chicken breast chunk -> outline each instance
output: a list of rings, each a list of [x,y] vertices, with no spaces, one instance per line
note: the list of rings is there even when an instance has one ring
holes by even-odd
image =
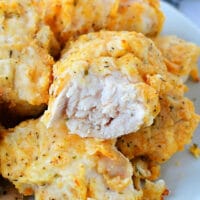
[[[4,177],[11,181],[20,192],[25,195],[29,195],[34,194],[36,200],[53,199],[59,200],[68,199],[88,199],[104,200],[108,199],[125,200],[140,200],[143,192],[135,190],[132,181],[132,168],[129,162],[114,146],[115,140],[102,140],[85,138],[81,138],[76,135],[69,135],[64,121],[59,121],[52,129],[47,129],[40,120],[30,120],[22,123],[14,129],[6,130],[2,131],[1,135],[0,148],[1,172]]]
[[[194,132],[200,121],[200,116],[195,113],[194,108],[193,102],[183,96],[185,91],[181,89],[181,85],[177,85],[178,80],[174,79],[173,84],[169,85],[163,79],[160,87],[161,89],[159,97],[160,101],[160,108],[161,110],[157,117],[154,119],[154,123],[149,127],[143,128],[136,132],[122,137],[118,139],[117,144],[118,149],[126,156],[131,160],[137,157],[143,157],[150,161],[152,161],[155,163],[162,163],[168,160],[172,155],[178,151],[183,150],[184,146],[189,143],[192,137]],[[158,82],[154,84],[159,86]]]
[[[18,1],[10,0],[0,1],[0,106],[3,111],[5,106],[7,111],[24,116],[35,114],[41,111],[48,100],[48,91],[51,80],[51,71],[54,61],[50,54],[59,46],[54,36],[49,27],[42,23],[37,10],[34,5],[33,1],[29,0],[16,0]]]
[[[76,42],[72,42],[64,51],[61,59],[54,67],[54,80],[50,90],[50,99],[48,109],[45,113],[43,120],[49,128],[58,120],[64,117],[67,125],[71,133],[75,133],[83,137],[113,138],[136,131],[142,127],[148,126],[152,124],[154,119],[159,112],[159,102],[157,90],[148,84],[147,77],[154,79],[158,76],[165,77],[167,72],[166,66],[164,65],[161,54],[155,47],[152,41],[146,38],[141,34],[133,32],[111,32],[104,31],[97,33],[92,33],[80,37]]]
[[[198,72],[198,60],[200,56],[200,47],[192,43],[183,40],[175,36],[160,36],[156,38],[155,37],[154,41],[156,45],[160,50],[164,56],[165,62],[169,71],[174,74],[180,77],[183,81],[183,82],[186,81],[190,74],[195,81],[199,81]]]
[[[39,2],[43,5],[39,7],[43,9],[44,14],[44,18],[47,24],[49,24],[52,29],[59,39],[60,41],[65,42],[71,37],[74,37],[90,32],[98,31],[102,29],[110,30],[114,30],[118,31],[123,30],[141,32],[149,36],[153,36],[157,35],[160,31],[162,27],[164,19],[163,15],[160,9],[159,0],[92,0],[84,0],[80,1],[74,0],[44,0]]]

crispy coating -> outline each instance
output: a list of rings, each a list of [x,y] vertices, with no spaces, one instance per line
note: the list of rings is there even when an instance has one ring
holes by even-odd
[[[102,29],[119,31],[123,30],[141,32],[147,35],[152,36],[156,36],[160,31],[163,25],[164,17],[160,9],[159,0],[102,0],[84,0],[80,1],[74,0],[44,0],[40,2],[40,7],[44,8],[44,17],[47,24],[49,24],[52,29],[59,39],[60,41],[65,42],[71,37],[74,37],[90,32],[98,31]]]
[[[194,143],[194,144],[190,146],[189,150],[192,155],[196,158],[199,158],[200,156],[200,149],[197,144]]]
[[[1,56],[2,59],[0,64],[1,74],[1,96],[5,102],[13,101],[26,101],[33,105],[40,105],[44,103],[47,103],[48,99],[48,88],[50,83],[51,75],[51,67],[53,63],[53,60],[47,52],[43,49],[39,47],[33,42],[28,45],[29,46],[24,46],[18,50],[13,48],[7,51],[8,56]],[[12,54],[10,58],[9,57],[10,51]],[[4,48],[3,53],[6,53]]]
[[[143,198],[141,199],[146,200],[163,200],[165,195],[166,197],[169,193],[168,189],[166,189],[164,182],[161,180],[155,183],[149,182],[151,181],[146,181],[145,184],[143,191]]]
[[[178,151],[183,150],[185,144],[189,143],[196,128],[199,122],[200,118],[195,112],[193,103],[188,99],[183,96],[183,90],[175,86],[176,82],[170,87],[166,87],[165,81],[163,82],[161,88],[160,96],[161,110],[157,117],[155,119],[153,124],[149,127],[144,128],[135,133],[119,138],[117,142],[117,146],[122,153],[130,159],[138,156],[142,156],[146,157],[152,161],[159,163],[161,163],[169,159],[172,155]]]
[[[54,62],[50,54],[53,53],[52,49],[58,49],[58,45],[50,28],[42,23],[33,1],[29,0],[28,1],[22,0],[18,1],[12,0],[0,1],[0,106],[6,107],[9,111],[11,110],[17,114],[24,116],[35,114],[42,109],[48,100],[48,89],[51,82],[51,68]]]
[[[170,84],[164,79],[156,80],[148,80],[153,87],[158,87],[159,92],[160,106],[161,111],[155,119],[153,125],[142,129],[136,132],[118,139],[117,144],[118,149],[126,156],[130,159],[137,160],[138,157],[143,157],[147,159],[147,163],[152,163],[153,166],[159,166],[157,164],[167,161],[175,153],[183,149],[185,144],[189,143],[197,126],[198,126],[200,118],[195,112],[193,103],[188,99],[184,97],[185,86],[178,81],[180,77],[182,82],[187,78],[189,74],[196,80],[198,80],[198,67],[197,63],[199,55],[199,48],[194,44],[185,41],[173,36],[160,36],[154,39],[156,45],[161,51],[164,57],[165,62],[169,72],[168,76]],[[155,167],[149,170],[150,173],[148,178],[153,179],[159,177],[159,168],[155,172]]]
[[[84,137],[88,136],[92,137],[111,138],[130,133],[129,124],[134,123],[134,131],[138,130],[140,127],[149,126],[160,111],[158,95],[159,89],[151,85],[147,79],[156,80],[160,77],[167,80],[168,72],[161,55],[151,40],[139,33],[133,32],[118,32],[102,31],[97,33],[90,33],[79,37],[78,40],[67,45],[59,62],[55,63],[53,72],[54,80],[50,90],[50,98],[47,111],[45,113],[43,120],[47,126],[52,126],[58,120],[63,117],[67,118],[67,125],[71,133],[76,133]],[[114,79],[115,74],[117,74],[117,81],[113,82],[109,82],[111,86],[107,88],[103,81],[106,78]],[[143,121],[139,124],[131,121],[131,117],[135,120],[140,114],[144,110],[144,117],[137,121]],[[132,93],[137,96],[134,100],[130,100],[131,103],[127,106],[125,99],[129,100]],[[116,96],[116,88],[120,87],[121,82],[125,85]],[[133,116],[125,115],[127,111],[133,109]],[[138,88],[139,94],[135,90],[131,93],[129,88]],[[87,102],[81,102],[82,100],[91,97],[86,108]],[[98,77],[98,81],[91,83],[94,77]],[[102,91],[97,83],[102,81]],[[138,109],[136,108],[142,104],[142,108]],[[104,103],[105,95],[108,100]],[[106,124],[101,123],[105,118]],[[106,122],[109,117],[113,119]],[[105,110],[106,105],[110,110]],[[125,84],[121,80],[126,80]],[[98,116],[104,113],[102,117]],[[122,92],[126,94],[122,96]],[[84,92],[87,95],[83,96]],[[87,88],[88,83],[90,84]]]
[[[200,80],[199,79],[198,74],[198,60],[200,56],[200,47],[192,43],[183,40],[175,36],[160,36],[156,38],[155,37],[154,41],[159,50],[162,52],[167,67],[170,72],[180,77],[183,81],[187,80],[188,76],[191,75],[191,77],[196,81]]]
[[[36,200],[54,199],[59,200],[93,199],[100,200],[116,199],[117,200],[155,200],[162,200],[166,187],[164,181],[161,180],[154,182],[149,181],[150,172],[144,161],[138,159],[132,163],[133,168],[128,160],[114,146],[116,140],[102,140],[87,138],[81,138],[75,135],[69,135],[63,120],[51,129],[47,129],[41,121],[38,119],[24,122],[12,129],[7,130],[0,128],[1,133],[0,148],[1,172],[4,177],[11,181],[20,192],[25,195],[35,195]],[[145,180],[144,184],[140,183]]]
[[[36,2],[32,0],[1,0],[0,5],[0,42],[2,47],[6,48],[5,52],[1,52],[1,55],[6,57],[9,55],[7,51],[10,46],[18,50],[23,49],[23,45],[27,45],[34,41],[41,47],[45,49],[53,54],[53,49],[58,52],[59,48],[59,45],[49,27],[49,26],[45,25],[42,19],[38,10]]]
[[[48,129],[38,120],[30,120],[22,123],[14,129],[6,130],[2,131],[1,136],[0,149],[1,171],[2,175],[13,183],[19,191],[25,195],[35,194],[35,199],[82,199],[92,198],[97,199],[139,199],[143,193],[134,189],[132,179],[132,168],[129,162],[114,146],[115,141],[111,140],[83,139],[75,135],[69,135],[67,130],[63,121],[60,121],[54,128]]]

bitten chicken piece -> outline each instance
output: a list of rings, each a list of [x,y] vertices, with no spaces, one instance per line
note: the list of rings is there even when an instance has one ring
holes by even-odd
[[[71,133],[75,133],[83,137],[113,138],[136,131],[142,127],[150,126],[159,112],[159,102],[157,90],[150,86],[147,82],[147,77],[154,79],[158,76],[165,77],[167,70],[159,51],[155,47],[152,41],[141,34],[133,32],[115,32],[104,31],[96,33],[92,33],[82,36],[75,42],[70,43],[64,51],[60,61],[55,64],[53,73],[54,79],[50,89],[50,100],[48,105],[48,109],[42,119],[48,127],[53,126],[59,119],[64,117],[67,125]]]
[[[39,2],[43,4],[39,7],[44,11],[44,17],[47,24],[49,24],[52,29],[57,36],[62,42],[66,42],[70,37],[75,37],[85,33],[98,31],[102,29],[110,30],[123,31],[121,30],[141,32],[146,35],[151,36],[156,36],[161,30],[163,24],[164,18],[163,14],[160,9],[159,0],[83,0],[79,1],[75,0],[44,0]]]
[[[68,199],[88,199],[105,200],[109,199],[124,200],[136,200],[140,199],[142,192],[134,189],[132,179],[132,168],[129,162],[114,146],[115,140],[102,140],[85,138],[81,138],[76,135],[69,135],[64,121],[59,121],[52,129],[47,129],[40,120],[30,120],[22,123],[14,129],[4,130],[1,134],[0,150],[1,170],[2,175],[13,183],[20,192],[25,195],[30,195],[34,194],[36,200],[53,199],[59,200]]]
[[[200,56],[200,47],[192,43],[183,40],[175,36],[160,36],[156,38],[155,37],[154,41],[159,50],[162,52],[165,62],[169,71],[174,74],[178,76],[184,81],[186,81],[189,75],[196,81],[200,80],[199,79],[198,74],[198,60]]]
[[[200,120],[200,116],[195,114],[194,107],[193,103],[188,99],[183,96],[184,93],[182,89],[177,86],[177,82],[175,78],[174,85],[167,85],[164,79],[160,87],[160,106],[161,110],[157,117],[154,119],[154,123],[149,127],[144,128],[135,133],[130,134],[122,137],[118,139],[117,144],[118,149],[126,156],[130,159],[138,156],[142,156],[156,163],[161,163],[169,159],[172,155],[178,151],[183,150],[185,144],[189,143],[196,128]]]
[[[24,116],[35,114],[41,111],[41,110],[48,101],[48,91],[51,80],[51,68],[54,62],[52,56],[51,58],[50,53],[54,54],[52,50],[58,49],[59,46],[55,39],[53,34],[48,26],[42,23],[37,10],[34,5],[33,1],[29,0],[6,0],[4,1],[0,1],[0,107],[5,107],[12,112]]]

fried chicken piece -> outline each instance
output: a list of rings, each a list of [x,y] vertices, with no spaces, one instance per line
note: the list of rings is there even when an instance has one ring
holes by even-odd
[[[169,159],[172,155],[178,151],[183,150],[185,144],[189,143],[196,128],[200,120],[200,118],[195,112],[193,103],[188,99],[184,97],[184,91],[176,85],[175,78],[174,84],[167,86],[165,80],[162,82],[160,94],[160,106],[161,110],[157,117],[154,119],[154,123],[149,127],[141,129],[135,133],[130,134],[122,137],[118,139],[117,144],[118,149],[127,157],[131,159],[138,156],[143,156],[156,163],[161,163]]]
[[[114,146],[115,140],[102,140],[87,138],[81,138],[76,135],[69,135],[64,121],[59,121],[52,129],[47,129],[40,120],[30,120],[22,123],[15,128],[2,131],[1,135],[0,150],[1,172],[4,177],[11,181],[20,192],[25,195],[29,195],[34,194],[36,200],[51,199],[90,199],[125,199],[140,199],[143,193],[134,189],[132,179],[132,168],[129,162]]]
[[[132,31],[141,32],[149,36],[155,36],[161,31],[164,19],[163,14],[160,9],[159,0],[92,0],[85,0],[81,1],[73,0],[44,0],[40,2],[41,13],[44,10],[44,18],[47,24],[49,24],[52,29],[59,39],[60,41],[65,42],[71,37],[75,37],[85,33],[98,31],[102,29],[120,31],[124,30],[128,31]]]
[[[81,36],[77,41],[70,43],[64,51],[60,61],[55,64],[53,73],[54,79],[50,89],[50,98],[47,111],[42,119],[49,128],[58,120],[64,117],[67,125],[71,133],[75,133],[83,137],[113,138],[136,131],[142,127],[150,126],[160,110],[159,106],[158,91],[147,82],[148,76],[153,80],[159,76],[164,78],[167,74],[167,70],[160,53],[156,48],[151,40],[139,33],[133,32],[116,32],[103,31],[96,33],[91,33]]]
[[[159,165],[155,166],[155,164],[152,165],[152,162],[148,160],[144,160],[144,158],[140,157],[142,158],[137,157],[139,158],[135,158],[131,161],[133,168],[133,180],[135,188],[140,191],[141,189],[143,193],[142,200],[163,200],[165,196],[167,196],[169,193],[165,183],[163,180],[159,180],[153,181],[152,180],[158,179],[159,175]]]
[[[169,71],[174,74],[178,76],[184,81],[186,81],[189,75],[196,81],[200,80],[199,79],[198,74],[198,60],[200,56],[200,47],[199,47],[192,43],[183,40],[175,36],[160,36],[156,38],[155,37],[154,41],[156,45],[160,50],[165,58],[165,62]]]
[[[49,27],[42,23],[36,8],[35,7],[33,1],[29,0],[6,0],[0,2],[0,107],[5,107],[10,112],[24,116],[37,114],[44,108],[44,104],[48,103],[48,91],[51,80],[51,71],[54,61],[50,54],[54,50],[58,48],[58,44],[55,39],[54,36]]]
[[[143,189],[143,198],[141,199],[146,200],[163,200],[165,195],[166,197],[169,193],[169,191],[170,190],[166,189],[164,182],[162,180],[158,181],[155,183],[151,182],[147,180]]]
[[[1,46],[5,46],[3,47],[7,49],[3,52],[1,52],[1,56],[6,57],[9,55],[8,48],[12,47],[20,51],[23,47],[23,45],[27,45],[34,40],[36,41],[37,45],[45,49],[49,52],[54,55],[53,51],[59,51],[59,45],[57,41],[54,36],[53,32],[51,31],[49,26],[45,25],[39,12],[37,6],[36,2],[33,0],[1,0],[0,5],[0,40]]]

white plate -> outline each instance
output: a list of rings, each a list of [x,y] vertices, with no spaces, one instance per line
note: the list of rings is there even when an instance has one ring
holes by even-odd
[[[163,165],[161,172],[161,178],[164,179],[167,185],[171,192],[170,196],[165,200],[200,200],[200,158],[198,159],[195,158],[188,152],[188,145],[183,152],[178,153],[171,158],[167,163]],[[166,18],[164,29],[162,34],[171,34],[176,35],[182,38],[200,45],[200,30],[193,23],[174,8],[168,4],[162,1],[161,6],[163,11],[164,11]],[[196,108],[196,112],[200,114],[200,83],[194,83],[188,80],[187,84],[190,89],[187,96],[194,101]],[[196,143],[200,145],[200,126],[196,131],[192,143]]]

